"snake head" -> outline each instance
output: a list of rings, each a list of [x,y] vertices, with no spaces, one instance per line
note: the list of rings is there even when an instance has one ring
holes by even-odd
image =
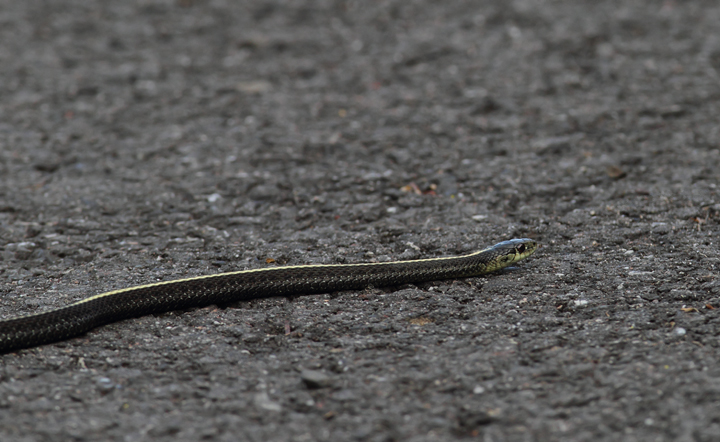
[[[521,238],[500,242],[491,248],[496,251],[500,257],[499,261],[502,263],[502,267],[507,266],[526,258],[533,254],[539,247],[537,241],[527,238]]]

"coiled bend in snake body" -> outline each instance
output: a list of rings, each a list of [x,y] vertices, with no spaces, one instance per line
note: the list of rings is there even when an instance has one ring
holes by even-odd
[[[385,287],[447,279],[473,277],[499,270],[527,257],[536,251],[538,244],[534,240],[523,238],[501,242],[491,247],[467,255],[381,263],[313,265],[288,266],[237,271],[148,284],[98,294],[54,310],[0,321],[0,353],[56,342],[80,335],[99,326],[134,317],[214,304],[227,304],[239,301],[276,296],[307,295],[347,290],[358,290],[370,287]]]

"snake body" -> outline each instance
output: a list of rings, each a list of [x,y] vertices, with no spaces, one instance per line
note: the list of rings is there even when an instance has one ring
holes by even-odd
[[[359,264],[301,265],[238,271],[142,285],[98,294],[54,310],[0,321],[0,353],[51,343],[75,337],[99,326],[130,318],[188,308],[276,296],[305,295],[347,290],[357,290],[369,287],[384,287],[438,280],[478,276],[504,268],[534,253],[538,246],[534,240],[525,238],[505,241],[488,248],[467,255],[405,261]]]

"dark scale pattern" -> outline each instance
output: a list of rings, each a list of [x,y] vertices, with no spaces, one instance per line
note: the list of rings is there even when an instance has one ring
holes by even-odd
[[[445,279],[478,276],[504,267],[528,256],[536,250],[538,244],[528,239],[517,239],[500,243],[479,253],[452,258],[391,263],[353,265],[281,267],[262,271],[246,271],[138,287],[104,294],[55,310],[35,315],[0,321],[0,353],[62,340],[79,335],[99,326],[125,319],[161,312],[275,296],[303,295],[362,289],[369,287],[383,287]]]

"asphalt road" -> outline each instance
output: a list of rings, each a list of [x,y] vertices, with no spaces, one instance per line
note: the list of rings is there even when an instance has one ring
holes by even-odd
[[[513,270],[480,278],[285,299],[277,298],[149,316],[112,324],[71,340],[0,356],[0,441],[448,441],[720,441],[720,292],[718,247],[720,131],[720,5],[711,1],[462,1],[93,1],[0,3],[0,315],[4,318],[55,308],[106,290],[156,281],[282,264],[351,263],[444,256],[467,252],[511,237],[531,237],[543,243],[540,251]]]

